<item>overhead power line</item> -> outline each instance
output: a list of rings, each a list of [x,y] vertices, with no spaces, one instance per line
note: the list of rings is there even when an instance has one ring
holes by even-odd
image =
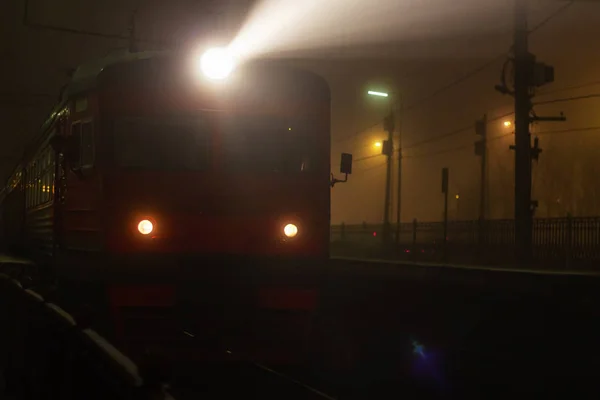
[[[529,33],[530,34],[540,29],[541,28],[557,16],[563,12],[568,8],[574,4],[574,1],[571,1],[556,10],[530,30]]]
[[[403,150],[407,150],[440,140],[465,132],[469,131],[474,130],[474,123],[454,130],[444,133],[419,141],[413,143],[406,146],[403,146]],[[488,124],[507,117],[514,114],[514,112],[510,112],[505,114],[491,118],[487,120]]]
[[[474,124],[470,124],[470,125],[439,135],[418,141],[408,145],[401,147],[405,150],[414,148],[422,145],[437,141],[449,137],[454,136],[454,135],[474,129]]]
[[[588,126],[590,127],[584,127],[567,129],[542,131],[534,133],[536,135],[561,134],[564,133],[570,133],[587,132],[591,131],[600,130],[600,126]]]
[[[107,33],[97,32],[65,27],[43,24],[29,21],[29,0],[25,0],[23,18],[22,22],[24,26],[41,30],[48,30],[72,34],[89,36],[109,39],[130,40],[132,39],[131,35],[127,35]],[[135,41],[166,47],[170,46],[173,44],[154,40],[149,40],[141,39],[136,37]]]
[[[417,108],[446,91],[468,80],[497,62],[506,57],[506,52],[504,52],[499,55],[470,71],[465,74],[459,78],[447,84],[442,86],[423,98],[420,99],[404,108],[403,111],[410,111]]]
[[[374,166],[369,167],[364,169],[362,169],[354,173],[355,177],[357,175],[361,175],[364,173],[378,169],[386,165],[388,163],[385,161],[381,163]]]
[[[576,133],[598,131],[600,130],[600,126],[589,126],[587,127],[573,128],[567,129],[553,130],[541,131],[532,133],[533,136],[539,136],[557,134]],[[403,156],[403,159],[420,158],[427,157],[459,151],[473,146],[473,143],[468,144],[454,147],[437,151],[413,155],[407,155]],[[491,137],[486,141],[490,142],[499,140],[508,136],[513,136],[515,132],[511,132]]]
[[[470,147],[474,147],[472,143],[470,143],[466,145],[457,146],[452,148],[431,152],[413,155],[407,155],[403,156],[403,159],[417,158],[426,157],[444,154],[453,152],[465,149]]]
[[[578,96],[573,96],[571,97],[554,99],[543,101],[534,102],[533,105],[541,105],[557,103],[564,102],[579,100],[594,98],[598,98],[600,97],[600,93],[595,93],[591,94]]]
[[[335,141],[333,142],[339,144],[345,142],[354,138],[360,135],[361,134],[365,133],[377,126],[383,124],[381,123],[383,122],[379,121],[364,128],[355,132],[352,134],[343,138],[342,138]]]
[[[561,92],[574,90],[593,86],[597,86],[600,85],[600,81],[592,81],[590,82],[584,83],[572,86],[562,88],[554,89],[556,90],[545,91],[538,93],[536,93],[536,96],[545,96]]]
[[[425,104],[429,101],[448,90],[468,80],[506,57],[508,52],[504,51],[497,56],[468,72],[459,78],[448,83],[438,88],[428,95],[403,108],[404,112],[413,110]],[[568,8],[575,3],[571,1],[553,12],[529,31],[529,34],[536,32]],[[472,126],[461,128],[440,136],[439,139],[427,139],[421,142],[417,142],[404,148],[414,147],[460,133],[472,128]],[[363,133],[369,129],[382,123],[378,122],[369,128],[363,130],[341,140],[339,142],[348,140]],[[490,122],[513,114],[511,113],[487,121]],[[550,91],[543,94],[551,93]]]
[[[455,86],[460,84],[475,76],[479,73],[500,60],[506,56],[506,52],[502,52],[501,54],[483,64],[468,72],[459,78],[440,87],[425,97],[403,108],[401,112],[411,111],[418,108],[434,98]],[[342,139],[336,141],[337,144],[354,138],[381,124],[383,123],[379,121],[370,126]],[[461,132],[467,129],[465,128],[461,128]]]
[[[382,154],[374,154],[376,155],[367,156],[355,159],[354,162],[359,162],[375,158],[382,156]]]

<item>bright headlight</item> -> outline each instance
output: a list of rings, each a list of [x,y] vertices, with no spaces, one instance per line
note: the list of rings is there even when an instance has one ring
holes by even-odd
[[[292,224],[287,224],[283,229],[285,236],[291,238],[295,237],[298,233],[298,229],[296,225]]]
[[[228,77],[235,67],[235,63],[230,51],[224,48],[214,48],[205,52],[200,59],[200,66],[201,70],[209,79],[216,80],[222,80]]]
[[[153,226],[152,222],[148,220],[143,220],[139,222],[137,227],[139,232],[143,235],[147,235],[151,233],[152,232],[154,227]]]

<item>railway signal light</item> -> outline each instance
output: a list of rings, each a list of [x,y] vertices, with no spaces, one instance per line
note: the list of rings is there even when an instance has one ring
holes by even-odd
[[[352,173],[352,169],[353,159],[352,154],[346,153],[342,153],[341,157],[340,172],[344,174],[350,174]]]
[[[343,180],[335,178],[332,172],[331,177],[330,186],[333,188],[336,183],[342,183],[347,182],[348,178],[348,174],[352,174],[352,167],[353,159],[352,154],[346,153],[342,153],[341,155],[340,172],[346,176]]]

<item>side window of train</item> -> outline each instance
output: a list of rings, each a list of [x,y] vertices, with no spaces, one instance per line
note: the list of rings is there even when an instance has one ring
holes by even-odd
[[[80,170],[92,168],[95,160],[95,151],[92,121],[85,121],[72,124],[72,131],[71,142],[69,152],[69,160],[73,170]]]

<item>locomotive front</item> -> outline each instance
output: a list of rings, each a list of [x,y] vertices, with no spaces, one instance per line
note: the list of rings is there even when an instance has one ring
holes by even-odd
[[[205,79],[189,60],[175,57],[160,57],[113,65],[104,69],[99,76],[98,106],[101,117],[101,133],[98,137],[101,162],[106,254],[118,264],[122,260],[130,265],[136,260],[145,265],[188,258],[219,259],[242,257],[247,259],[327,259],[329,244],[329,170],[330,142],[329,127],[330,97],[327,83],[313,74],[271,62],[249,63],[237,68],[225,79]],[[203,58],[201,68],[211,78],[225,78],[209,68]]]

